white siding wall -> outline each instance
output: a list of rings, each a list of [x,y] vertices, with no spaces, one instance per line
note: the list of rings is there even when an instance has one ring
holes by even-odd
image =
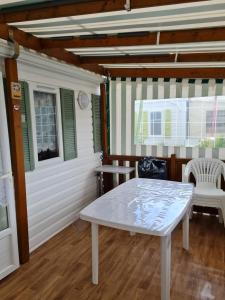
[[[77,135],[78,158],[64,162],[59,162],[53,165],[39,167],[33,171],[26,173],[26,183],[28,212],[29,234],[30,251],[32,251],[51,237],[78,218],[80,209],[96,198],[97,192],[97,184],[94,169],[100,163],[99,154],[94,154],[93,147],[92,120],[91,103],[87,110],[81,110],[77,102],[78,91],[82,90],[88,93],[90,98],[91,93],[98,93],[101,78],[96,75],[92,75],[87,72],[87,78],[85,81],[85,73],[67,65],[51,61],[43,57],[41,58],[30,52],[31,59],[29,64],[26,63],[26,56],[18,63],[19,75],[19,79],[31,82],[65,88],[73,89],[75,93],[76,119]]]
[[[77,125],[78,158],[68,161],[59,163],[54,166],[45,167],[26,173],[26,179],[28,210],[29,234],[30,247],[31,251],[77,218],[79,210],[88,203],[96,198],[97,192],[96,177],[93,169],[99,164],[98,156],[93,153],[92,121],[91,118],[91,108],[81,112],[76,106]]]

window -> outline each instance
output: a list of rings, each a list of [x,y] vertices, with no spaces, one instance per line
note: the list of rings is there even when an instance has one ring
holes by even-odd
[[[207,111],[206,114],[206,131],[208,135],[225,134],[225,110],[218,110],[220,111],[215,110],[213,111]]]
[[[212,97],[204,97],[182,98],[147,100],[135,100],[135,144],[155,145],[170,146],[197,147],[225,147],[225,96],[216,96]]]
[[[56,95],[51,93],[36,91],[34,91],[34,103],[35,109],[36,131],[37,144],[38,154],[38,161],[40,161],[60,156],[59,155],[58,142],[57,132],[56,101]]]
[[[154,136],[161,135],[161,125],[162,113],[160,112],[152,112],[150,113],[151,125],[151,135]]]
[[[28,83],[22,80],[21,85],[22,94],[21,101],[21,110],[23,137],[25,171],[31,171],[40,166],[75,159],[77,156],[76,116],[74,91],[69,89],[59,88],[32,83]]]

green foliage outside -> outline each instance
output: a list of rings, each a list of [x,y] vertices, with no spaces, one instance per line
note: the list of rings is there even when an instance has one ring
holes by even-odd
[[[225,138],[223,137],[216,137],[215,139],[207,138],[203,139],[199,145],[199,147],[206,148],[225,148]]]
[[[148,130],[148,112],[146,111],[138,111],[140,112],[135,112],[135,143],[138,144],[144,144],[145,139],[148,138],[149,135]]]
[[[146,138],[148,138],[149,135],[148,130],[148,115],[149,115],[147,111],[144,111],[143,114],[143,119],[142,117],[143,122],[142,127],[143,125],[143,136],[142,134],[143,138],[143,144]]]
[[[171,124],[172,119],[172,115],[171,110],[167,109],[165,111],[165,137],[171,137],[172,133],[172,122]]]

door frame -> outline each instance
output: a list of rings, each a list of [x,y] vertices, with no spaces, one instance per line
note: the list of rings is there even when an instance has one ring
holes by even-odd
[[[13,179],[12,174],[11,159],[10,150],[8,129],[6,113],[5,100],[2,72],[0,70],[0,144],[2,159],[3,170],[3,174],[0,179],[4,179],[6,187],[7,206],[8,222],[8,228],[0,232],[0,245],[7,243],[10,249],[9,264],[2,269],[0,264],[0,280],[12,272],[19,267],[19,261],[18,246],[17,233],[16,216],[15,201]]]

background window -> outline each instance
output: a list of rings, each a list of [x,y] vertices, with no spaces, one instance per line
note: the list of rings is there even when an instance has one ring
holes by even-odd
[[[37,140],[38,156],[38,160],[40,161],[60,156],[59,155],[58,142],[57,134],[56,107],[56,95],[51,93],[44,92],[34,91],[34,102],[35,112],[36,130]]]
[[[213,96],[209,97],[177,98],[166,99],[144,100],[135,100],[135,128],[134,139],[136,144],[187,147],[204,147],[225,148],[225,96]]]
[[[150,116],[151,124],[151,135],[161,135],[161,122],[162,116],[161,112],[151,112],[151,118]]]
[[[206,128],[207,134],[212,135],[220,133],[221,134],[225,134],[225,110],[216,110],[212,111],[207,111],[206,116]]]

